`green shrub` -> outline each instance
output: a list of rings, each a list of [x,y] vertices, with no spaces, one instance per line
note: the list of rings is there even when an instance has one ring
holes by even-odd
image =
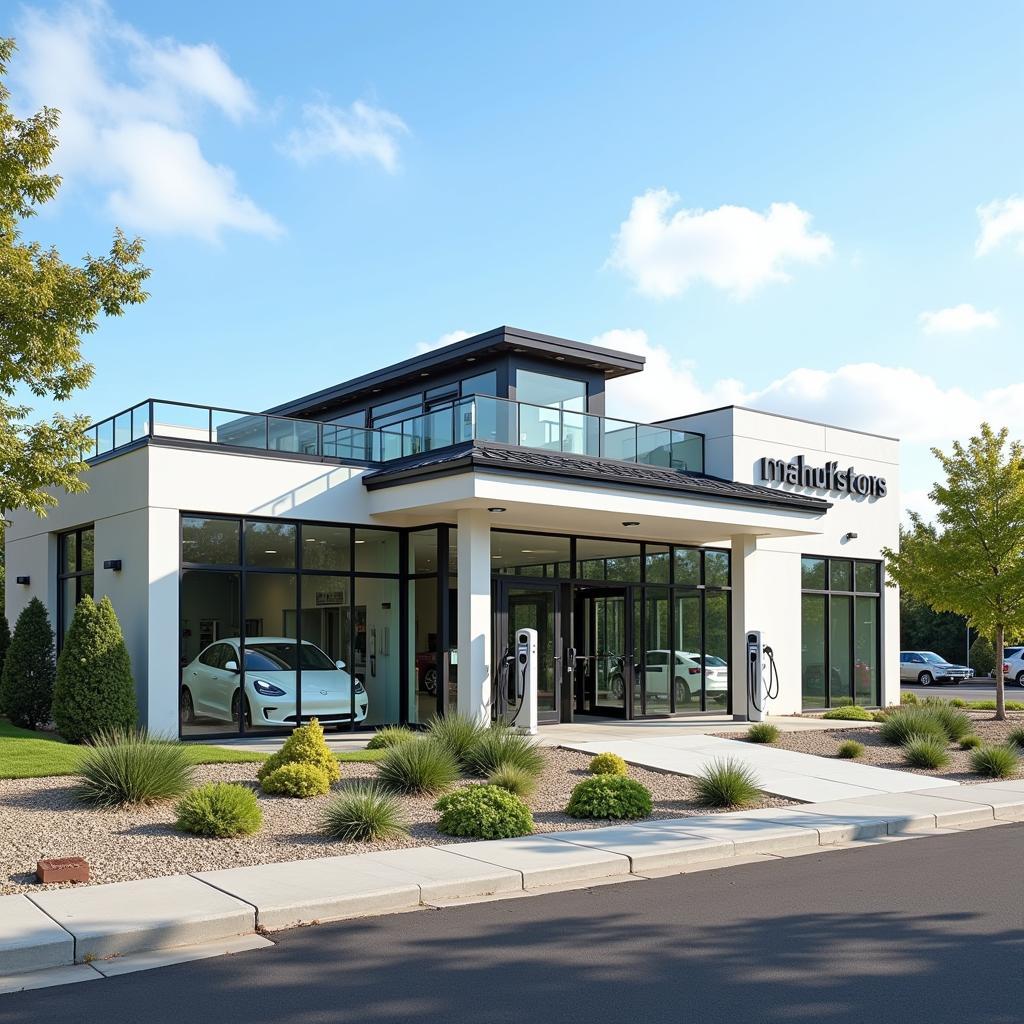
[[[604,774],[591,777],[580,782],[573,789],[565,812],[574,818],[611,819],[638,819],[650,815],[653,805],[650,791],[639,782],[624,776]]]
[[[986,776],[994,778],[1004,778],[1014,774],[1019,762],[1019,755],[1015,747],[1006,746],[984,745],[971,751],[971,764],[974,771]]]
[[[879,732],[882,739],[891,744],[902,745],[913,735],[931,735],[946,740],[947,736],[945,729],[936,716],[932,708],[921,706],[908,706],[892,711],[881,725]]]
[[[1024,748],[1024,727],[1018,727],[1011,730],[1007,737],[1007,744],[1015,746],[1019,748]]]
[[[962,698],[956,697],[949,700],[949,706],[960,709],[964,709],[968,707],[968,702]]]
[[[339,780],[341,776],[340,765],[325,740],[323,730],[317,719],[313,718],[306,724],[295,729],[277,752],[272,755],[261,765],[257,777],[261,782],[272,773],[286,764],[299,763],[310,764],[320,768],[326,776],[329,784]]]
[[[957,742],[961,738],[971,732],[973,724],[969,716],[949,703],[944,702],[933,706],[929,709],[941,726],[949,742]]]
[[[872,711],[871,716],[872,721],[879,723],[884,722],[888,716],[888,711],[884,709],[877,709]]]
[[[864,745],[854,740],[846,740],[840,744],[837,753],[840,758],[849,759],[856,759],[862,756],[865,749]]]
[[[903,745],[904,755],[907,763],[914,767],[925,769],[938,769],[946,766],[949,761],[945,737],[941,738],[933,734],[911,735]]]
[[[833,698],[833,707],[841,707],[853,705],[854,701],[848,696],[839,696]]]
[[[747,741],[755,743],[774,743],[780,738],[780,730],[774,725],[770,723],[760,722],[750,726],[745,737]]]
[[[288,762],[265,774],[261,780],[261,787],[264,792],[271,795],[279,795],[297,798],[305,798],[326,794],[330,790],[331,780],[322,767],[311,762]]]
[[[87,594],[77,605],[57,663],[56,681],[53,694],[53,717],[59,731],[68,742],[82,742],[101,732],[113,729],[129,730],[135,727],[137,716],[137,706],[129,656],[117,617],[109,598],[105,596],[96,604]]]
[[[900,705],[916,705],[919,703],[917,695],[912,692],[901,692],[900,699]]]
[[[2,697],[3,689],[2,679],[6,657],[11,641],[11,634],[8,621],[2,610],[3,587],[2,586],[3,576],[2,569],[0,569],[0,714],[4,713]]]
[[[982,746],[982,741],[980,737],[974,734],[969,734],[959,739],[959,745],[962,750],[970,750]]]
[[[871,721],[873,717],[871,711],[863,707],[851,704],[832,708],[823,714],[821,718],[832,720],[850,720]]]
[[[698,803],[708,807],[745,807],[756,801],[760,795],[758,781],[752,769],[741,762],[732,759],[716,760],[705,768],[694,778],[698,793]]]
[[[33,730],[50,722],[55,675],[54,650],[54,637],[45,606],[38,598],[33,598],[20,614],[7,650],[0,682],[0,707],[15,725]]]
[[[191,790],[184,795],[176,806],[176,827],[182,831],[207,837],[224,838],[252,834],[260,829],[262,822],[262,813],[253,790],[241,785],[225,783],[208,783]]]
[[[402,726],[386,726],[377,730],[368,743],[366,749],[372,750],[389,748],[398,744],[416,739],[416,732]]]
[[[407,823],[399,803],[392,795],[375,783],[353,785],[332,800],[323,811],[322,830],[332,838],[344,841],[385,841],[402,838],[408,835]]]
[[[378,764],[378,778],[383,786],[392,791],[415,794],[434,794],[443,790],[456,781],[459,775],[459,768],[454,755],[448,747],[431,736],[427,736],[410,743],[402,743],[389,749],[386,755]]]
[[[491,785],[499,786],[520,797],[528,797],[537,787],[537,778],[530,772],[517,765],[506,764],[500,766],[488,776],[487,782]]]
[[[538,778],[542,774],[546,764],[545,754],[531,737],[508,728],[500,727],[487,730],[480,735],[476,743],[467,754],[467,764],[474,774],[486,777],[502,766],[516,766]]]
[[[987,700],[973,701],[968,703],[968,708],[972,710],[995,710],[996,707],[995,700]],[[1008,711],[1024,711],[1024,702],[1019,701],[1007,700],[1004,707]]]
[[[149,736],[145,731],[132,728],[104,731],[96,734],[85,749],[78,768],[79,780],[74,793],[79,799],[97,806],[109,807],[148,804],[179,796],[190,787],[192,771],[187,749],[177,741]]]
[[[451,713],[441,717],[434,716],[427,725],[428,734],[449,750],[455,759],[457,765],[460,770],[470,770],[469,758],[471,751],[475,748],[481,737],[489,731],[487,727],[476,720],[456,713]]]
[[[436,828],[445,835],[485,839],[500,839],[530,834],[533,830],[533,818],[529,809],[520,797],[499,786],[483,784],[471,784],[442,797],[434,806],[441,814]]]
[[[977,676],[988,676],[993,672],[995,665],[995,649],[991,640],[987,637],[979,635],[970,648],[970,663],[975,669]]]
[[[628,763],[619,755],[608,752],[596,754],[591,760],[588,767],[589,772],[594,775],[610,774],[619,775],[628,775]]]

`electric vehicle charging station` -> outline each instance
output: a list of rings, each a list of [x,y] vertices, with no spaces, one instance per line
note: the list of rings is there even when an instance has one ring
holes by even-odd
[[[496,693],[497,701],[494,711],[494,720],[530,734],[538,734],[537,660],[538,654],[538,634],[536,629],[525,627],[515,631],[514,644],[507,648],[501,660],[501,672]]]
[[[751,630],[746,633],[746,646],[747,721],[761,722],[768,716],[768,701],[778,697],[779,689],[779,681],[772,648],[763,644],[761,631]]]

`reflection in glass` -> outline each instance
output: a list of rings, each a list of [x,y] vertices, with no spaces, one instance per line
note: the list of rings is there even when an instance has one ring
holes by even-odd
[[[705,710],[721,712],[728,707],[729,671],[729,594],[723,591],[705,593],[705,649],[704,668]]]
[[[636,543],[580,538],[577,542],[577,574],[584,579],[640,582],[640,545]]]
[[[559,377],[554,375],[519,369],[516,376],[516,400],[521,403],[525,403],[536,406],[547,406],[577,412],[586,412],[586,399],[587,389],[585,381]]]
[[[438,570],[438,535],[436,529],[413,531],[409,536],[409,569],[412,574],[431,573],[436,574]]]
[[[351,532],[349,528],[316,524],[303,524],[301,529],[302,561],[304,569],[348,571],[351,563],[350,550]]]
[[[538,712],[542,714],[555,711],[558,675],[555,657],[559,640],[556,634],[556,598],[553,590],[525,587],[521,589],[510,589],[508,593],[508,644],[513,645],[517,630],[524,628],[536,629],[538,637],[538,661],[537,670]]]
[[[849,560],[830,559],[830,586],[831,590],[853,591],[852,564]]]
[[[809,590],[827,590],[826,571],[826,560],[822,558],[804,557],[801,561],[802,589]]]
[[[393,579],[358,578],[355,582],[355,598],[353,608],[354,639],[353,670],[357,683],[365,688],[368,705],[364,724],[376,725],[400,722],[400,666],[404,646],[401,641],[399,614],[399,582]]]
[[[648,544],[646,548],[646,563],[645,570],[647,583],[669,583],[669,562],[670,556],[668,548],[664,546],[657,546]]]
[[[398,569],[398,533],[390,531],[355,528],[354,533],[355,567],[356,571],[380,573],[396,573]]]
[[[550,578],[567,575],[570,562],[570,542],[568,538],[554,535],[523,534],[499,531],[493,531],[491,535],[491,564],[493,572],[506,575]]]
[[[802,614],[801,619],[802,653],[801,657],[802,701],[804,709],[823,708],[827,706],[827,696],[825,687],[826,669],[825,624],[826,599],[825,595],[803,594],[801,601]]]
[[[833,595],[830,602],[829,669],[831,707],[852,703],[852,647],[851,624],[852,598],[844,595]]]
[[[240,525],[238,520],[230,519],[191,517],[187,516],[182,518],[182,561],[199,564],[238,565],[240,560]]]
[[[408,585],[409,601],[409,631],[407,657],[409,668],[409,721],[414,722],[425,722],[436,712],[438,688],[441,675],[441,652],[439,648],[438,589],[437,579],[424,578],[410,581]]]
[[[241,711],[246,731],[293,727],[318,710],[325,712],[332,709],[336,715],[342,699],[340,675],[324,653],[312,645],[303,650],[302,660],[318,676],[327,672],[323,684],[329,691],[324,700],[315,702],[317,708],[302,707],[297,671],[297,577],[293,574],[248,572],[244,578],[244,635],[246,648],[241,699]]]
[[[880,567],[878,563],[857,561],[855,565],[855,573],[856,591],[864,593],[876,593],[880,591],[879,580],[879,573]]]
[[[696,586],[701,583],[701,569],[700,565],[701,553],[698,549],[682,548],[674,548],[674,561],[675,583]]]
[[[246,565],[261,568],[295,568],[296,548],[297,528],[294,524],[278,522],[258,522],[248,521],[245,526],[244,551]]]
[[[879,705],[878,680],[878,599],[871,597],[855,597],[855,648],[854,661],[855,701],[858,705],[875,706]]]
[[[730,556],[729,552],[708,550],[704,552],[705,568],[705,585],[709,587],[727,587],[730,583]]]
[[[301,712],[304,721],[315,714],[324,726],[335,725],[340,729],[348,729],[354,700],[357,722],[365,702],[365,695],[353,691],[351,638],[351,583],[347,576],[310,575],[301,579],[303,669],[302,673]],[[319,671],[307,671],[311,657],[326,663]],[[285,613],[287,635],[294,635],[295,631],[291,626],[293,613]]]
[[[684,712],[701,710],[703,680],[701,668],[702,633],[701,608],[701,595],[696,592],[677,592],[675,598],[675,643],[673,648],[675,681],[675,709]]]
[[[634,715],[643,713],[641,695],[645,700],[647,714],[668,713],[671,709],[671,691],[676,675],[672,665],[674,660],[669,629],[669,596],[667,588],[651,588],[646,591],[645,644],[642,677],[634,688]]]

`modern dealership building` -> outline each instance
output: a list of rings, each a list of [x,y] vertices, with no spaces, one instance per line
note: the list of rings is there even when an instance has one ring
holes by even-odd
[[[184,737],[281,732],[312,716],[343,730],[423,720],[451,709],[487,718],[505,692],[504,655],[517,629],[536,628],[539,723],[577,720],[749,713],[744,660],[746,633],[756,629],[772,649],[780,687],[767,711],[783,715],[854,702],[868,707],[898,702],[898,594],[886,585],[880,551],[899,541],[898,444],[894,439],[731,405],[650,424],[605,415],[607,382],[644,371],[642,356],[503,326],[259,413],[149,399],[94,426],[84,494],[64,494],[46,519],[19,510],[6,531],[6,612],[11,624],[33,596],[50,608],[59,643],[83,594],[108,595],[121,621],[134,668],[142,725]]]

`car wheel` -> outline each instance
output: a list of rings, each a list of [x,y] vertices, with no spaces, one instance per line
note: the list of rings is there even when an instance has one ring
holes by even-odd
[[[625,693],[624,679],[621,675],[617,674],[612,676],[609,682],[609,688],[612,698],[618,700],[623,700]]]
[[[923,672],[919,675],[918,680],[919,684],[924,687],[932,684],[934,680],[932,674],[929,672]]]
[[[182,724],[193,724],[195,720],[194,706],[192,696],[188,688],[183,686],[180,695],[180,716]]]
[[[1017,675],[1015,680],[1017,685],[1020,687],[1024,687],[1024,671],[1020,671]]]
[[[240,691],[236,690],[232,698],[231,709],[232,721],[237,724],[239,717],[239,709],[241,697]],[[252,721],[251,708],[247,697],[244,701],[244,715],[245,725],[248,729],[252,727]]]
[[[423,674],[421,684],[424,691],[428,694],[433,696],[437,694],[438,678],[438,672],[435,666],[427,669]]]
[[[676,703],[677,709],[681,704],[688,705],[692,702],[692,694],[685,680],[680,678],[675,679],[676,695]]]

